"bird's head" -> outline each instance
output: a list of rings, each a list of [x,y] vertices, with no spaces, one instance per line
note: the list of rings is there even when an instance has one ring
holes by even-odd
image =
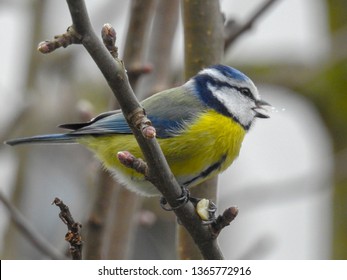
[[[204,69],[186,83],[204,104],[222,114],[230,117],[240,124],[244,129],[248,130],[251,126],[255,118],[268,118],[269,116],[265,114],[263,106],[270,105],[261,99],[257,89],[251,79],[241,72],[231,67],[223,65],[215,65]]]

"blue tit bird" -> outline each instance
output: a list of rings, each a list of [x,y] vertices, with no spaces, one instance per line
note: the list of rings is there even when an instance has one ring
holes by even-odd
[[[238,155],[246,132],[250,129],[256,118],[269,118],[264,112],[264,106],[270,105],[261,99],[257,89],[251,79],[241,72],[228,66],[222,65],[215,65],[204,69],[181,86],[160,92],[144,100],[141,104],[156,130],[157,139],[172,171],[179,184],[184,188],[191,187],[215,176],[229,167]],[[107,169],[111,170],[118,180],[131,190],[146,196],[159,195],[158,190],[139,173],[121,164],[117,157],[117,152],[126,150],[138,158],[143,158],[141,151],[123,115],[119,109],[101,114],[87,123],[77,123],[60,125],[60,127],[71,130],[67,133],[59,134],[42,135],[12,140],[5,142],[10,145],[15,145],[27,143],[78,143],[87,147],[95,153]]]

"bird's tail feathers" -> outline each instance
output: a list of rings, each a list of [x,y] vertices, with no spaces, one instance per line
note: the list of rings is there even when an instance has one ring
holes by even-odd
[[[13,146],[23,144],[36,144],[34,143],[43,144],[51,144],[72,143],[76,143],[76,139],[80,137],[78,135],[68,134],[50,134],[48,135],[40,135],[22,138],[19,138],[11,140],[5,141],[5,145],[6,144]]]

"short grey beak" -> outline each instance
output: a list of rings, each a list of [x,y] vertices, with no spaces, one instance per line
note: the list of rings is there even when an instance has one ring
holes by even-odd
[[[270,106],[272,105],[267,102],[263,100],[258,100],[257,99],[256,104],[258,107],[265,106]]]
[[[256,107],[253,108],[253,110],[254,110],[256,114],[255,117],[260,118],[269,118],[269,116],[261,112],[257,111],[257,109],[263,109],[263,106],[272,106],[269,103],[263,100],[256,100]]]

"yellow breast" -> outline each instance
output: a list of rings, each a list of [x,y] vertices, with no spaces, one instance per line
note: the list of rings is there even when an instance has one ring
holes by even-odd
[[[240,147],[246,131],[237,123],[230,118],[224,116],[212,110],[206,113],[202,114],[195,122],[187,127],[184,132],[177,136],[158,140],[161,147],[171,169],[176,178],[181,185],[191,186],[197,184],[214,176],[227,168],[239,154]],[[133,170],[125,167],[119,163],[116,155],[118,151],[122,151],[127,150],[135,156],[144,158],[136,142],[135,138],[132,135],[119,134],[113,135],[95,137],[89,137],[79,141],[95,152],[107,168],[115,170],[118,177],[130,187],[144,194],[153,194],[157,192],[153,186],[145,181],[144,177]],[[133,183],[133,187],[128,185]]]
[[[170,166],[180,183],[185,183],[192,180],[191,185],[195,185],[205,180],[214,176],[227,168],[238,155],[246,131],[237,123],[231,119],[211,110],[206,114],[204,114],[182,134],[178,136],[172,141],[165,139],[159,141]]]

